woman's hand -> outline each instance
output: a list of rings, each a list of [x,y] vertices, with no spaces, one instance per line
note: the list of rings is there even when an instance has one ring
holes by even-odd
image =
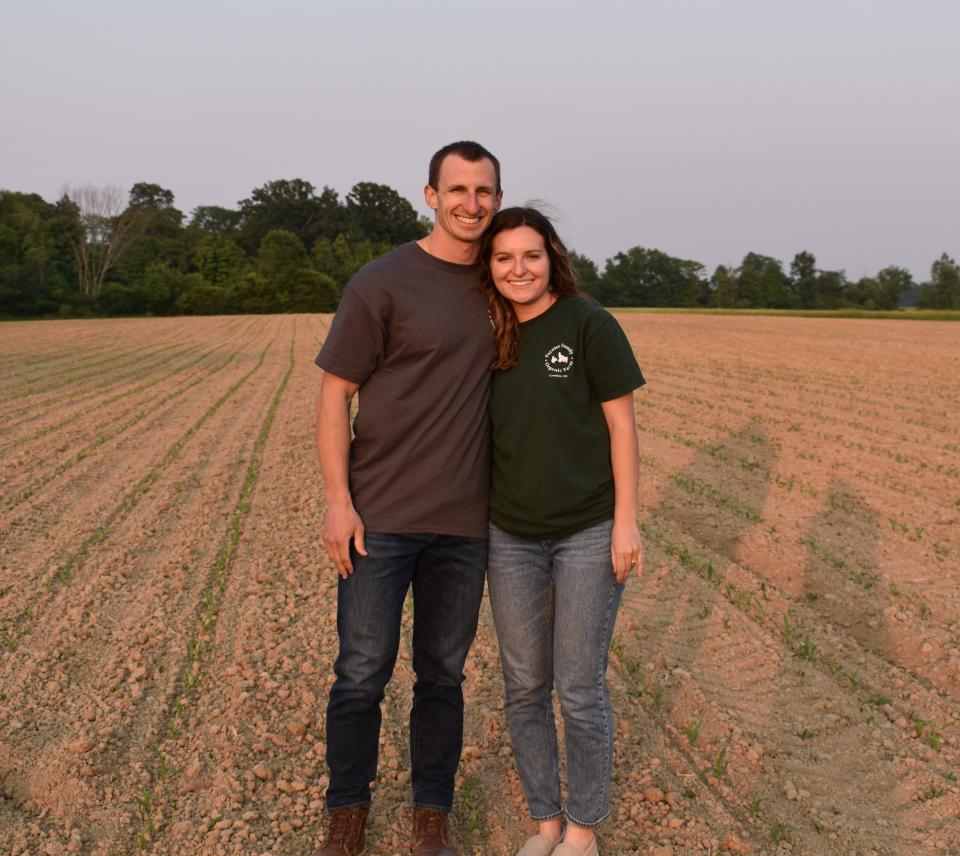
[[[617,583],[624,582],[632,567],[636,567],[639,576],[642,572],[642,541],[636,521],[637,515],[637,491],[639,455],[632,391],[619,397],[602,403],[603,413],[609,430],[611,461],[615,492],[614,521],[611,540],[611,557]]]
[[[615,521],[612,532],[611,541],[611,558],[617,583],[623,583],[629,575],[631,569],[635,567],[639,577],[642,573],[643,563],[643,552],[641,536],[636,522],[632,521],[621,523]]]

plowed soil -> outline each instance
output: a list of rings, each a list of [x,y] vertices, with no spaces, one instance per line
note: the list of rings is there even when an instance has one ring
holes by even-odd
[[[604,854],[960,854],[960,346],[949,323],[622,313],[649,384],[637,394],[646,567],[629,583],[611,651],[610,678],[618,720],[613,816],[599,830]],[[319,372],[312,364],[330,317],[302,316],[7,323],[0,330],[0,852],[14,854],[309,854],[322,837],[326,700],[336,648],[335,575],[319,539],[324,503],[312,437]],[[467,724],[454,827],[464,854],[511,854],[531,831],[503,722],[501,681],[493,625],[486,603],[467,669]],[[412,678],[407,634],[384,707],[381,761],[368,837],[369,854],[406,854],[410,818],[406,728]]]

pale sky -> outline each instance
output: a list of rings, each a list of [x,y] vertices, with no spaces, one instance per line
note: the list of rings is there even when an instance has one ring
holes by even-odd
[[[737,264],[750,249],[789,262],[798,250],[811,250],[822,268],[844,268],[852,279],[898,263],[923,280],[942,251],[960,258],[960,6],[953,0],[657,0],[450,3],[437,0],[271,0],[165,0],[3,0],[0,46],[0,187],[55,198],[66,183],[112,184],[126,189],[139,180],[170,188],[185,214],[200,204],[232,206],[268,180],[299,177],[345,195],[358,180],[388,183],[427,215],[422,193],[428,159],[438,147],[457,139],[477,139],[502,159],[506,205],[539,199],[549,203],[566,243],[599,263],[632,245],[652,247],[706,264]]]

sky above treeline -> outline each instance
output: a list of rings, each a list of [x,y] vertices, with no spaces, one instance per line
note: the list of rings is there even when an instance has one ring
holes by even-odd
[[[429,155],[452,139],[477,139],[501,158],[506,206],[542,199],[568,244],[598,262],[638,244],[713,266],[737,263],[750,250],[789,262],[798,250],[812,251],[823,269],[845,269],[852,279],[897,263],[923,280],[942,251],[960,257],[960,6],[952,0],[726,0],[608,0],[453,4],[436,0],[272,1],[4,0],[0,59],[0,188],[38,193],[52,202],[67,184],[108,184],[127,189],[137,181],[155,182],[175,192],[177,206],[188,215],[196,205],[232,206],[268,180],[299,177],[345,195],[358,180],[390,184],[426,215],[422,192]]]

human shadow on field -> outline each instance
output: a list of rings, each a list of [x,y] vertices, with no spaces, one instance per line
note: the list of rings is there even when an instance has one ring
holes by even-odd
[[[877,568],[878,534],[872,511],[855,487],[840,479],[832,480],[825,494],[821,492],[822,507],[798,539],[807,556],[794,600],[798,608],[791,608],[782,635],[795,656],[784,661],[770,720],[778,730],[783,772],[795,785],[813,795],[807,809],[820,812],[814,824],[816,835],[804,823],[796,835],[808,837],[795,843],[803,849],[822,845],[821,833],[836,825],[864,836],[859,843],[865,845],[875,842],[879,833],[892,844],[901,824],[897,819],[896,780],[886,747],[869,736],[875,727],[867,722],[857,693],[861,685],[860,660],[841,640],[851,637],[876,656],[881,674],[887,671],[882,662],[891,656],[886,624],[886,581],[882,580]]]
[[[851,636],[881,659],[894,662],[894,653],[889,639],[884,611],[888,604],[888,582],[882,579],[878,566],[878,532],[874,513],[855,487],[840,478],[830,482],[822,510],[810,523],[800,540],[809,554],[803,573],[801,598],[808,608],[842,633]]]
[[[676,666],[689,671],[700,657],[705,643],[715,630],[714,606],[723,598],[729,564],[736,563],[744,534],[762,523],[763,508],[769,492],[771,474],[778,455],[762,424],[752,419],[706,446],[682,469],[667,476],[667,484],[657,505],[649,510],[645,524],[661,549],[650,552],[644,578],[626,589],[619,628],[636,627],[636,633],[624,634],[635,648],[634,656],[663,665],[669,670]],[[677,566],[662,579],[658,579],[655,557],[663,550],[673,554]],[[670,709],[678,683],[670,680],[665,688],[653,690],[662,708]],[[726,674],[709,678],[710,683],[721,689],[729,683]]]

